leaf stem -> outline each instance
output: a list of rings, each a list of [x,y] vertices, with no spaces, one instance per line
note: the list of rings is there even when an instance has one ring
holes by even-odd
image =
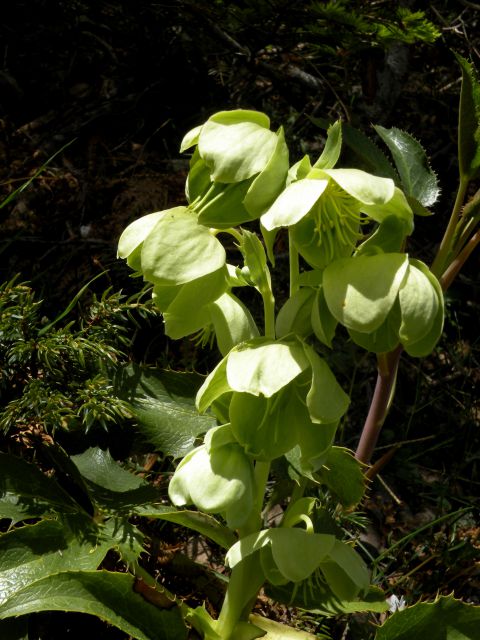
[[[275,339],[275,302],[273,294],[270,289],[263,290],[261,293],[263,301],[264,310],[265,326],[265,336],[268,338]]]
[[[480,242],[480,230],[477,231],[470,239],[459,254],[450,264],[441,276],[440,281],[443,290],[446,291],[449,287],[472,252]]]
[[[355,455],[356,459],[368,465],[373,454],[379,435],[384,423],[390,407],[393,396],[398,368],[400,358],[403,347],[399,346],[391,352],[378,355],[377,362],[377,380],[375,390],[369,410]]]
[[[437,277],[441,277],[444,270],[448,267],[447,262],[457,227],[458,222],[461,215],[462,208],[469,182],[469,178],[461,177],[453,209],[448,225],[441,242],[436,256],[432,264],[431,270]]]

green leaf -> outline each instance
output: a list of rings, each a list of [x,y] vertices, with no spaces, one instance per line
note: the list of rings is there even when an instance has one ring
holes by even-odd
[[[287,585],[276,587],[266,585],[266,594],[277,601],[295,607],[301,608],[323,616],[335,616],[369,611],[380,613],[387,611],[389,606],[384,593],[381,589],[372,586],[364,596],[351,599],[341,599],[336,596],[325,581],[316,575],[299,584],[288,583]]]
[[[116,492],[124,492],[148,485],[143,479],[138,477],[124,469],[112,458],[108,450],[104,450],[97,447],[91,447],[81,454],[71,456],[72,460],[84,478],[101,487]]]
[[[214,182],[205,195],[205,200],[202,199],[200,205],[195,205],[195,211],[199,213],[198,218],[199,223],[207,227],[213,227],[219,229],[223,229],[238,225],[251,220],[252,216],[244,205],[244,201],[251,186],[253,179],[228,184]]]
[[[0,606],[0,619],[44,611],[73,611],[94,615],[111,624],[138,640],[186,640],[187,631],[178,608],[161,609],[147,601],[140,594],[135,592],[135,579],[132,575],[100,571],[66,571],[37,580],[17,591]]]
[[[433,603],[418,603],[394,614],[376,631],[375,640],[410,640],[414,638],[427,637],[431,640],[477,640],[480,627],[480,607],[467,604],[455,599],[451,596],[439,596]]]
[[[257,235],[246,230],[242,231],[242,242],[240,248],[251,280],[255,286],[262,293],[271,291],[271,280],[264,247]]]
[[[391,151],[394,160],[401,179],[401,185],[406,197],[411,196],[417,200],[425,207],[430,207],[437,201],[440,194],[437,177],[430,167],[426,153],[421,144],[410,134],[395,127],[388,129],[377,125],[373,127]]]
[[[251,614],[249,617],[250,622],[264,631],[266,633],[260,637],[264,640],[315,640],[319,636],[294,628],[293,628],[279,622],[265,618],[257,614]]]
[[[227,357],[224,357],[216,367],[211,372],[207,377],[197,393],[196,400],[196,405],[200,413],[204,413],[210,405],[224,394],[230,392],[231,388],[227,379],[226,371],[227,367]]]
[[[183,138],[180,147],[180,153],[182,153],[193,146],[198,144],[198,139],[203,125],[199,125],[190,130]]]
[[[209,538],[226,550],[235,543],[237,538],[231,529],[222,524],[211,515],[204,513],[182,509],[177,509],[171,506],[153,505],[144,505],[136,508],[135,513],[140,516],[152,519],[159,519],[181,525],[199,533]]]
[[[127,259],[128,264],[133,268],[138,270],[141,268],[140,257],[140,252],[137,252],[138,255],[132,256],[152,231],[161,217],[173,211],[183,211],[184,207],[175,207],[177,208],[152,213],[144,216],[134,221],[125,228],[121,235],[118,244],[117,257]]]
[[[363,496],[366,488],[366,482],[362,466],[354,457],[350,451],[344,448],[333,446],[328,453],[324,465],[318,472],[318,478],[323,484],[327,485],[336,496],[341,504],[345,507],[351,507],[359,503]]]
[[[35,465],[28,463],[23,460],[0,452],[0,517],[11,518],[16,522],[49,513],[77,513],[80,509],[79,505],[65,492],[55,480],[44,475]]]
[[[221,243],[212,235],[208,229],[198,223],[196,216],[185,208],[180,207],[166,212],[158,221],[143,243],[141,257],[141,266],[145,278],[157,285],[177,285],[186,283],[221,269],[225,264],[226,260],[225,251]]]
[[[334,545],[328,553],[327,559],[320,564],[320,569],[324,575],[329,586],[337,598],[341,600],[354,600],[360,592],[366,591],[369,585],[369,572],[363,560],[352,547],[336,539]]]
[[[323,281],[325,297],[328,307],[335,318],[347,328],[366,333],[370,333],[378,329],[385,320],[394,304],[408,268],[408,259],[406,255],[397,253],[361,256],[337,260],[325,268]]]
[[[0,536],[0,617],[3,606],[23,588],[50,575],[72,569],[81,570],[96,569],[113,545],[112,540],[100,541],[97,536],[89,540],[87,532],[84,532],[85,538],[76,540],[60,521],[44,520],[36,524],[18,528]]]
[[[370,333],[365,333],[348,329],[349,335],[356,344],[373,353],[386,353],[393,350],[400,343],[399,334],[401,319],[400,305],[397,298],[392,309],[383,323],[377,329]]]
[[[195,406],[195,396],[203,380],[201,376],[195,373],[178,372],[153,369],[136,365],[130,365],[117,373],[115,384],[117,394],[131,404],[138,424],[138,428],[143,438],[166,456],[177,458],[182,457],[193,448],[196,438],[207,431],[217,423],[212,416],[200,415]]]
[[[478,172],[480,168],[480,86],[477,71],[473,64],[455,52],[456,59],[462,70],[462,82],[459,109],[458,140],[458,155],[460,176],[461,180],[471,180],[478,176]]]
[[[316,337],[320,342],[332,349],[332,340],[335,334],[336,328],[338,323],[334,316],[331,313],[326,302],[323,287],[318,287],[311,310],[311,326]]]

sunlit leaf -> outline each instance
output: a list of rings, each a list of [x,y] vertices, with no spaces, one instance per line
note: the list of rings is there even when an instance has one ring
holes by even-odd
[[[327,129],[327,138],[326,143],[321,155],[312,168],[326,169],[330,169],[335,166],[340,156],[342,144],[342,125],[341,121],[337,121]]]

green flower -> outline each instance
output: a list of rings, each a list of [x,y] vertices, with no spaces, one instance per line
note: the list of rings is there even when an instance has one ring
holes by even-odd
[[[253,463],[231,434],[229,424],[209,430],[205,438],[205,443],[187,454],[179,464],[170,482],[168,492],[172,503],[177,506],[193,504],[203,512],[223,514],[230,528],[236,528],[243,525],[249,515],[253,505],[254,484]]]
[[[282,127],[276,133],[271,131],[269,118],[263,113],[246,110],[234,110],[215,113],[203,124],[189,132],[183,139],[180,150],[184,151],[196,145],[190,164],[190,170],[187,180],[186,193],[190,208],[195,211],[201,224],[217,228],[227,228],[259,217],[273,202],[285,185],[288,169],[288,152]]]
[[[394,216],[402,221],[403,238],[411,232],[413,228],[413,213],[402,191],[396,187],[391,179],[378,177],[357,169],[319,169],[313,168],[307,172],[305,177],[291,183],[279,196],[267,212],[262,215],[261,222],[268,231],[284,226],[291,227],[293,241],[299,252],[313,268],[323,268],[336,259],[350,256],[362,235],[360,231],[362,223],[372,220],[381,224],[388,216]]]
[[[372,352],[379,353],[390,351],[400,344],[412,356],[423,357],[430,353],[441,336],[444,317],[444,305],[442,289],[438,281],[425,264],[402,253],[362,254],[332,262],[323,272],[323,286],[326,303],[332,315],[345,326],[356,343]]]

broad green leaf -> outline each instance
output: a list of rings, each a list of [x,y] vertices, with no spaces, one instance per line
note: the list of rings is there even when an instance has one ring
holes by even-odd
[[[81,454],[71,456],[72,460],[84,478],[101,487],[116,492],[124,492],[136,489],[142,486],[147,486],[146,481],[121,467],[111,456],[108,450],[104,450],[97,447],[91,447]]]
[[[225,293],[212,303],[209,308],[210,313],[214,327],[218,347],[221,354],[225,356],[232,348],[240,343],[259,336],[259,331],[251,314],[247,307],[235,296],[231,293]]]
[[[94,615],[113,625],[137,640],[187,640],[187,631],[177,606],[170,609],[161,609],[147,601],[144,597],[135,591],[135,579],[132,575],[102,571],[75,571],[71,570],[37,580],[19,590],[0,606],[0,619],[44,611],[73,611]]]
[[[458,155],[460,176],[461,180],[470,180],[477,177],[480,166],[480,85],[476,69],[473,64],[455,52],[456,59],[462,70],[462,82],[459,109],[458,138]]]
[[[226,550],[236,542],[236,537],[232,530],[222,524],[209,514],[166,506],[160,505],[144,505],[136,508],[135,512],[137,515],[151,519],[156,519],[163,520],[184,526],[209,538]]]
[[[320,578],[317,574],[297,585],[292,583],[282,586],[274,587],[266,585],[266,594],[274,600],[294,607],[298,607],[323,616],[335,616],[369,611],[380,613],[388,611],[389,605],[382,590],[376,587],[371,587],[365,595],[359,598],[341,600],[337,597],[329,587],[325,580]]]
[[[309,346],[305,344],[304,346],[305,354],[310,363],[312,374],[311,386],[307,394],[306,400],[309,413],[312,422],[328,424],[339,420],[346,411],[350,401],[349,397],[343,390],[337,381],[326,361],[322,358]]]
[[[277,135],[269,130],[269,120],[267,116],[258,112],[237,110],[217,113],[213,116],[203,125],[198,141],[198,148],[201,156],[210,168],[212,180],[225,183],[241,182],[259,173],[265,168],[274,152],[277,145]]]
[[[137,248],[139,248],[147,237],[152,231],[157,223],[163,215],[173,211],[183,211],[185,207],[176,207],[176,208],[164,211],[155,212],[144,216],[136,220],[127,226],[121,235],[118,244],[117,256],[126,259],[128,263],[132,268],[141,269],[140,256],[140,252],[134,257],[132,256]]]
[[[299,629],[293,628],[279,622],[265,618],[257,614],[251,614],[249,617],[250,622],[265,632],[261,637],[265,640],[315,640],[318,636]]]
[[[253,341],[243,344],[231,351],[227,358],[226,373],[229,386],[231,390],[270,397],[285,386],[309,366],[309,362],[301,345],[295,342],[266,342],[262,339],[258,344]]]
[[[195,406],[195,395],[203,380],[200,375],[193,373],[179,372],[148,368],[137,365],[130,365],[117,373],[116,382],[116,393],[131,404],[142,439],[148,442],[165,455],[177,458],[184,456],[193,448],[196,438],[207,431],[217,423],[212,416],[199,414]]]
[[[394,304],[408,267],[408,257],[403,254],[392,253],[341,259],[333,262],[325,269],[323,282],[325,297],[328,307],[335,318],[346,327],[355,331],[370,333],[378,329],[385,320]]]
[[[342,122],[339,120],[329,127],[327,131],[327,138],[326,143],[321,155],[312,168],[325,169],[330,169],[335,166],[340,156],[342,144]]]
[[[324,465],[318,472],[318,478],[322,483],[327,485],[336,496],[341,504],[346,507],[350,507],[359,503],[363,496],[366,488],[366,481],[362,466],[353,456],[350,451],[344,448],[334,446],[328,452]]]
[[[216,271],[224,267],[226,261],[225,250],[219,241],[212,235],[208,229],[199,224],[195,215],[184,208],[177,208],[168,212],[161,217],[153,229],[143,242],[141,260],[144,277],[155,284],[162,285],[177,285],[186,283]]]
[[[290,184],[278,197],[268,210],[262,215],[261,220],[262,225],[269,231],[278,227],[294,225],[299,221],[310,211],[326,188],[328,184],[328,180],[324,179],[315,180],[311,179],[302,179]]]
[[[312,308],[316,295],[315,289],[303,287],[298,289],[293,296],[289,297],[278,313],[276,320],[276,335],[280,338],[290,333],[294,333],[305,338],[312,333],[312,321],[311,323]]]
[[[427,637],[431,640],[478,640],[480,625],[480,607],[465,603],[450,596],[440,596],[432,603],[420,602],[401,611],[396,612],[376,631],[375,640],[410,640],[414,638]]]
[[[388,129],[377,125],[373,127],[391,151],[400,177],[405,195],[415,197],[424,207],[430,207],[436,202],[440,194],[437,177],[430,167],[426,153],[421,144],[410,134],[395,127]]]
[[[66,493],[54,479],[46,476],[34,465],[14,456],[0,453],[0,517],[11,518],[16,522],[48,513],[77,513],[80,509],[79,505]]]
[[[430,330],[435,320],[440,305],[437,293],[426,275],[414,266],[410,264],[404,281],[399,291],[399,298],[401,313],[401,324],[399,330],[399,336],[402,344],[406,342],[415,343],[422,339]]]
[[[89,541],[89,534],[84,531],[84,539],[76,540],[60,521],[44,520],[34,525],[29,525],[15,529],[0,536],[0,613],[3,606],[23,588],[50,575],[71,569],[80,570],[96,569],[114,543],[110,540],[102,541],[94,536]]]
[[[263,169],[250,186],[244,200],[244,206],[250,214],[252,218],[257,218],[267,210],[285,186],[289,165],[289,155],[288,148],[285,142],[283,128],[281,127],[277,134],[277,139],[276,146],[271,157]]]

